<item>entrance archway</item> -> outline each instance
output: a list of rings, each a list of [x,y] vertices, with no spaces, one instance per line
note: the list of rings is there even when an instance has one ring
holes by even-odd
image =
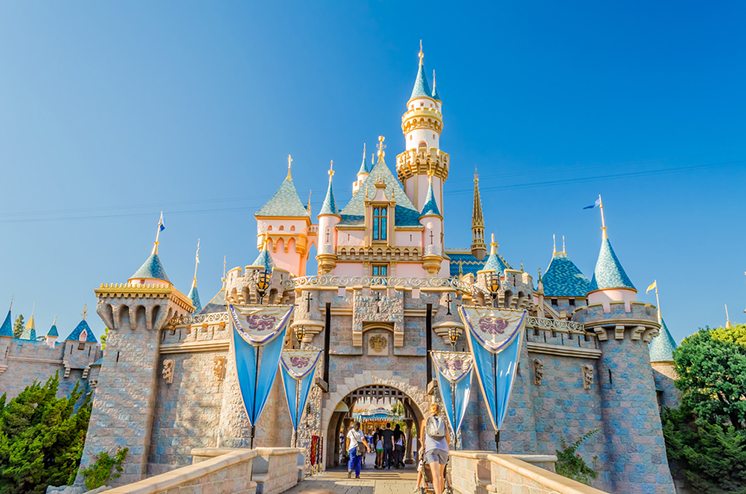
[[[423,418],[423,403],[418,403],[415,399],[396,387],[386,384],[370,384],[353,389],[336,404],[327,424],[325,456],[325,464],[327,468],[333,468],[341,466],[340,457],[344,447],[344,437],[356,418],[352,413],[360,402],[371,403],[401,403],[403,407],[402,421],[407,443],[405,447],[405,458],[409,464],[412,459],[412,434],[419,434],[417,430]]]

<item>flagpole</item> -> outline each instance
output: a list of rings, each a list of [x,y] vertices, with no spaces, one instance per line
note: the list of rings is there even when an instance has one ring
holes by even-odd
[[[152,254],[154,255],[158,254],[159,240],[159,236],[161,231],[161,227],[163,224],[163,212],[161,211],[159,219],[156,230],[156,235],[153,249]]]
[[[657,285],[657,280],[655,280],[655,289],[656,303],[658,310],[658,321],[660,325],[662,322],[662,314],[660,302],[659,297],[659,291]]]
[[[199,261],[200,239],[198,239],[196,252],[195,259],[195,266],[193,280],[193,286],[197,287],[197,277]]]
[[[604,208],[601,194],[599,194],[598,199],[601,218],[602,228],[602,237],[604,240],[608,238],[607,233],[607,229],[605,221]]]

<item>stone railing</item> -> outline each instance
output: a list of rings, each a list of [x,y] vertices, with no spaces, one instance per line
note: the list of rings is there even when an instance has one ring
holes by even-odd
[[[555,456],[543,455],[510,455],[494,454],[483,451],[450,451],[451,475],[454,491],[460,494],[485,494],[489,493],[506,494],[517,492],[530,492],[534,494],[605,494],[602,491],[554,473]]]
[[[224,494],[278,494],[291,488],[303,479],[303,450],[294,448],[260,448],[252,449],[210,448],[198,448],[192,450],[193,464],[137,482],[104,491],[107,494],[150,494],[190,492],[212,492]]]
[[[322,275],[318,276],[308,276],[296,277],[292,281],[295,288],[306,287],[331,287],[378,286],[399,287],[419,289],[434,288],[456,288],[458,283],[456,278],[435,277],[431,278],[395,277],[353,276]]]
[[[532,328],[551,331],[556,331],[568,333],[571,332],[583,334],[585,333],[584,326],[582,323],[571,321],[551,319],[531,316],[527,316],[526,324],[527,328]]]
[[[230,450],[218,456],[210,457],[204,461],[145,479],[140,481],[104,491],[107,494],[150,494],[180,492],[218,492],[228,494],[255,494],[257,490],[257,483],[251,480],[253,464],[257,456],[257,450],[237,449]]]

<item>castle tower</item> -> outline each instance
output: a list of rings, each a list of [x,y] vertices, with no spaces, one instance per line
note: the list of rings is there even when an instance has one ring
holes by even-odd
[[[423,266],[429,274],[436,274],[440,270],[443,259],[443,218],[438,207],[433,188],[433,177],[430,173],[426,199],[420,215],[420,222],[424,228],[424,247]]]
[[[421,211],[425,203],[428,190],[428,174],[432,169],[434,195],[440,211],[444,212],[442,199],[443,185],[448,176],[449,164],[449,155],[440,150],[439,141],[443,127],[442,102],[436,92],[431,90],[425,74],[424,53],[420,44],[418,71],[412,92],[407,104],[407,108],[402,117],[402,129],[405,139],[405,151],[397,156],[397,172],[399,179],[404,185],[405,192],[417,209]]]
[[[366,145],[364,142],[361,165],[357,173],[356,180],[353,184],[352,189],[353,195],[357,192],[364,182],[370,173],[370,169],[373,164],[373,160],[371,160],[371,165],[366,164]]]
[[[14,338],[11,310],[12,312],[12,303],[3,322],[0,328],[0,338]]]
[[[261,249],[265,240],[269,240],[269,247],[276,266],[287,271],[295,276],[303,276],[306,272],[306,265],[311,245],[315,242],[316,236],[311,227],[310,211],[302,204],[292,178],[292,156],[288,155],[288,165],[286,177],[273,197],[254,214],[257,221],[257,248]]]
[[[122,447],[129,448],[122,476],[112,483],[120,485],[140,480],[146,476],[151,434],[158,380],[164,370],[159,364],[159,354],[161,331],[168,322],[191,313],[194,309],[188,297],[175,288],[166,275],[158,255],[158,234],[151,255],[126,283],[102,284],[95,292],[98,299],[97,312],[110,331],[107,341],[107,350],[103,359],[81,463],[81,470],[91,464],[102,450],[111,453]],[[158,227],[158,233],[162,228],[162,219]]]
[[[324,201],[318,215],[318,225],[319,245],[317,259],[320,274],[325,274],[333,270],[336,265],[336,226],[340,223],[341,217],[337,208],[333,192],[333,177],[334,173],[332,160],[328,173],[329,177],[328,183],[328,187]],[[358,173],[358,189],[369,173],[365,165],[365,150],[364,148],[361,169]],[[353,185],[353,193],[357,191]]]
[[[35,310],[32,310],[32,314],[27,322],[23,332],[20,338],[25,340],[36,341],[37,335],[35,325],[35,313],[34,315]]]
[[[52,325],[49,330],[45,338],[45,341],[49,347],[54,347],[56,341],[59,337],[59,333],[56,324],[56,317]]]
[[[660,333],[657,312],[653,306],[635,301],[636,289],[625,272],[610,243],[603,214],[603,205],[599,197],[602,216],[602,241],[598,259],[587,297],[590,305],[577,309],[573,314],[573,319],[584,324],[586,330],[597,334],[601,355],[594,369],[592,380],[597,381],[601,398],[601,410],[603,422],[608,428],[604,430],[607,455],[610,468],[610,481],[614,492],[628,493],[675,492],[667,460],[656,394],[656,384],[651,370],[648,343]]]
[[[198,272],[199,260],[200,240],[198,239],[195,257],[195,263],[194,274],[192,284],[190,290],[187,295],[195,309],[194,312],[199,313],[202,309],[202,307],[197,287],[197,276]]]
[[[475,170],[474,179],[473,208],[472,215],[472,234],[471,253],[476,259],[481,261],[486,256],[486,247],[484,239],[484,221],[479,186],[479,178],[477,173]]]

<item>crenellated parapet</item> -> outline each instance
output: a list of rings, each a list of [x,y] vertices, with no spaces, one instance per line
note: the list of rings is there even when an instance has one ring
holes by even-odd
[[[596,304],[576,309],[573,314],[573,321],[583,324],[588,332],[595,333],[600,341],[611,339],[621,340],[628,338],[633,341],[641,340],[648,344],[659,333],[660,325],[657,319],[657,308],[650,304],[638,302],[614,302],[607,305]]]
[[[190,299],[170,284],[127,283],[103,284],[94,291],[98,299],[97,308],[97,313],[109,328],[115,330],[124,327],[134,330],[138,329],[157,330],[163,327],[167,321],[173,317],[193,312],[194,308]]]
[[[449,154],[437,148],[432,147],[428,148],[423,146],[415,149],[408,149],[399,154],[396,159],[396,168],[398,177],[403,184],[406,180],[417,175],[426,176],[431,171],[434,177],[438,178],[442,181],[446,180],[448,176],[450,163],[450,158]]]
[[[246,266],[242,268],[239,266],[233,268],[226,273],[225,284],[226,301],[236,304],[249,304],[258,303],[259,299],[259,295],[257,289],[257,282],[261,273],[264,268],[257,266]],[[271,272],[271,277],[270,282],[265,294],[264,303],[280,303],[288,297],[292,296],[289,290],[290,273],[280,268],[274,268]]]

